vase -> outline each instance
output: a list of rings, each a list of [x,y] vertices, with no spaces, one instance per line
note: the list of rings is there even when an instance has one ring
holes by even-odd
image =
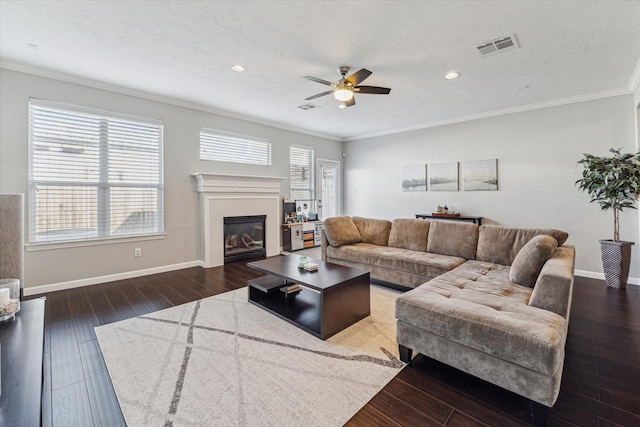
[[[631,247],[635,243],[623,241],[616,242],[612,240],[600,240],[602,261],[605,278],[607,286],[618,289],[625,289],[629,275],[631,256]]]

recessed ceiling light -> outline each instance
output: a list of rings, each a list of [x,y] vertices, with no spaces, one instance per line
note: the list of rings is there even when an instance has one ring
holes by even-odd
[[[457,78],[462,74],[459,72],[449,72],[443,77],[448,80],[452,80]]]
[[[236,64],[231,67],[232,70],[239,73],[243,72],[247,69],[245,67],[239,64]]]

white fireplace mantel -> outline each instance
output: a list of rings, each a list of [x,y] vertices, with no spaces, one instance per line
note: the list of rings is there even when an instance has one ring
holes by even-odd
[[[277,177],[207,173],[193,173],[199,195],[200,211],[200,220],[202,232],[202,246],[204,267],[220,266],[224,264],[224,217],[239,216],[266,215],[265,234],[267,256],[274,256],[280,253],[280,200],[281,182],[287,178]]]

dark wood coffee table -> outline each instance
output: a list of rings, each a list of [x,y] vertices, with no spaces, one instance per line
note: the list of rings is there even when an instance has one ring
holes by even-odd
[[[258,306],[324,340],[362,319],[370,315],[370,281],[369,272],[309,258],[309,261],[318,264],[318,270],[313,272],[298,268],[299,256],[295,255],[273,257],[259,261],[247,263],[248,267],[267,273],[268,275],[248,281],[249,302]],[[302,290],[292,294],[287,294],[279,289],[293,284],[302,284]]]

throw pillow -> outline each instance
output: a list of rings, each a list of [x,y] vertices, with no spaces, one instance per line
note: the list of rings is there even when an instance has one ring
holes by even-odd
[[[512,282],[529,287],[534,287],[541,270],[546,261],[549,259],[558,245],[558,241],[554,237],[545,234],[535,236],[523,246],[516,256],[510,269],[509,277]]]
[[[345,245],[357,243],[361,241],[360,233],[351,218],[347,216],[341,217],[334,217],[324,220],[323,227],[329,244],[334,247],[339,247]]]

